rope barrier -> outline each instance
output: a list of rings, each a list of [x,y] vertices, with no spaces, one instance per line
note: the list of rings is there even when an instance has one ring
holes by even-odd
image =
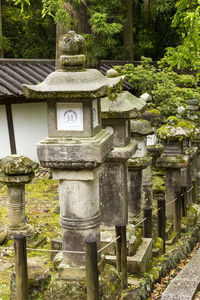
[[[99,254],[101,252],[108,247],[118,240],[120,237],[119,235],[118,237],[113,240],[105,246],[97,251]]]
[[[178,198],[175,198],[175,199],[167,203],[166,202],[166,206],[167,206],[172,203],[176,201]]]
[[[61,250],[55,250],[45,249],[41,249],[27,248],[28,251],[36,251],[51,252],[57,252],[57,253],[61,251]],[[79,254],[85,254],[85,252],[81,251],[74,251],[66,250],[62,250],[62,254],[63,253]]]
[[[178,199],[176,198],[171,201],[167,203],[166,202],[166,206],[176,201]],[[185,192],[188,193],[194,188],[193,186],[188,190]],[[159,211],[161,208],[160,208],[156,210],[155,209],[155,213]],[[180,193],[180,196],[184,196],[183,192],[181,195]]]
[[[161,210],[161,207],[157,209],[156,208],[155,213],[156,213]]]
[[[188,193],[194,188],[193,186],[187,191],[185,192]]]
[[[144,218],[135,225],[132,226],[136,227],[146,220],[147,218],[146,217]]]

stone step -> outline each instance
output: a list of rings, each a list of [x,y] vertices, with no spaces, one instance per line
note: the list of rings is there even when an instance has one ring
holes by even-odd
[[[137,239],[132,229],[131,231],[127,231],[127,245],[128,255],[132,255],[136,253],[137,249],[137,248],[140,244]],[[101,248],[106,246],[107,244],[113,242],[111,241],[115,240],[116,236],[115,230],[101,230],[100,234],[101,244]],[[101,252],[104,254],[114,255],[115,253],[116,243],[114,243],[112,244],[104,250]]]
[[[127,268],[129,273],[135,274],[139,276],[143,276],[146,271],[152,258],[152,239],[150,238],[143,238],[142,240],[142,244],[140,245],[136,254],[132,256],[127,256]],[[112,265],[116,265],[116,256],[112,255],[106,255],[106,261],[107,263]]]
[[[162,295],[161,300],[190,300],[194,299],[194,296],[196,292],[200,287],[200,249],[199,249],[192,259],[189,262],[181,271],[170,283],[165,290]]]

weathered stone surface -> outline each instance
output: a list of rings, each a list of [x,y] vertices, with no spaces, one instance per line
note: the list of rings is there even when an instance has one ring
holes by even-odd
[[[114,99],[112,100],[111,101],[110,96],[101,99],[101,104],[102,118],[115,118],[113,119],[120,118],[134,118],[134,119],[138,117],[138,113],[145,108],[146,104],[146,102],[139,98],[138,98],[126,91],[121,92],[123,93],[116,94]]]
[[[200,258],[200,250],[198,250],[198,251],[192,259],[171,282],[162,295],[162,300],[169,299],[175,300],[178,299],[185,299],[192,300],[196,291],[197,290],[199,286],[200,268],[199,264]]]
[[[135,152],[137,148],[137,146],[136,142],[130,142],[127,146],[123,147],[116,147],[110,152],[108,156],[108,160],[116,161],[125,161],[129,159]]]
[[[151,166],[152,158],[148,156],[143,156],[145,157],[140,157],[130,158],[128,161],[128,166],[129,170],[134,170],[132,171],[139,169],[137,170],[142,169],[148,167],[150,164]]]
[[[69,55],[75,55],[84,53],[85,49],[85,40],[82,35],[77,34],[73,31],[69,31],[68,33],[64,35],[60,38],[59,45],[63,53]]]
[[[127,183],[127,167],[126,162],[122,163],[115,161],[117,162],[105,162],[103,171],[100,176],[100,194],[101,204],[100,202],[101,208],[101,223],[105,225],[110,226],[115,225],[119,223],[127,224],[128,220]]]
[[[58,168],[72,169],[77,167],[72,164],[76,162],[83,164],[83,168],[87,168],[86,163],[101,163],[103,162],[108,153],[112,148],[112,135],[105,130],[101,130],[98,134],[93,137],[89,138],[48,138],[40,142],[37,146],[37,151],[39,159],[41,164],[46,166],[47,162],[49,167]],[[97,167],[93,164],[92,168]],[[69,166],[68,165],[69,163],[73,163]]]
[[[106,73],[106,77],[111,78],[119,76],[119,73],[114,69],[109,69]]]
[[[75,251],[84,252],[84,241],[88,236],[97,239],[98,244],[100,240],[100,223],[99,200],[99,175],[101,168],[98,169],[90,170],[85,170],[82,178],[75,177],[75,172],[72,173],[70,178],[70,172],[66,172],[66,178],[60,177],[64,174],[61,171],[61,176],[59,175],[59,171],[56,172],[59,179],[59,188],[60,210],[60,222],[62,229],[62,245],[63,255],[64,259],[61,265],[65,267],[58,266],[64,269],[68,265],[77,266],[85,266],[85,257],[84,253],[77,255],[77,253],[67,253],[64,251]]]
[[[150,109],[152,110],[147,110],[142,114],[141,118],[148,121],[153,125],[156,121],[160,119],[161,113],[156,109]],[[148,103],[148,100],[147,101]]]
[[[190,121],[179,119],[175,117],[169,117],[168,119],[168,123],[165,125],[164,125],[157,130],[158,136],[159,138],[163,140],[174,141],[181,141],[184,139],[186,139],[194,137],[199,134],[199,130],[196,128],[195,124]]]
[[[146,135],[153,134],[154,132],[149,122],[145,120],[131,120],[131,130],[132,136],[139,134],[140,135]]]
[[[141,245],[140,245],[138,250],[136,254],[133,256],[127,256],[127,264],[128,272],[135,274],[138,276],[143,276],[152,257],[152,239],[145,238],[144,237]],[[116,256],[108,255],[106,255],[106,259],[108,263],[112,264],[116,264]]]
[[[6,175],[1,173],[0,176],[0,182],[4,183],[2,184],[11,185],[17,185],[29,183],[34,177],[34,173],[32,173],[25,175]]]
[[[7,272],[7,270],[11,268],[13,265],[13,264],[7,261],[3,261],[1,260],[0,268],[0,272]],[[0,276],[2,276],[4,275],[0,273]]]
[[[3,244],[5,240],[7,237],[7,232],[6,231],[2,231],[1,233],[0,231],[0,244]]]
[[[152,100],[152,96],[150,94],[146,93],[143,94],[139,97],[147,102],[151,102]]]
[[[70,101],[70,99],[79,98],[87,98],[86,102],[90,99],[104,96],[108,90],[108,86],[114,90],[118,87],[122,80],[121,76],[114,78],[107,78],[102,75],[99,70],[92,69],[88,69],[83,72],[65,72],[61,71],[54,72],[47,76],[47,77],[41,84],[37,85],[23,85],[23,91],[26,97],[32,99],[32,98],[39,99],[64,99]]]
[[[143,241],[138,250],[136,254],[132,257],[127,257],[127,261],[128,267],[129,272],[130,272],[139,276],[143,276],[146,271],[147,268],[150,260],[152,257],[152,239],[143,238]]]
[[[128,218],[139,215],[141,211],[141,207],[142,203],[141,204],[142,186],[142,167],[139,169],[135,169],[135,171],[129,168],[128,177]]]
[[[27,157],[21,156],[23,155],[14,154],[9,156],[8,156],[1,161],[1,172],[5,174],[6,175],[25,175],[33,173],[34,171],[38,166],[38,164],[32,161]]]
[[[163,153],[157,161],[156,160],[156,165],[159,167],[166,168],[170,168],[174,169],[183,168],[187,166],[188,164],[188,160],[189,160],[188,156],[183,154],[181,155],[168,156],[164,154]]]

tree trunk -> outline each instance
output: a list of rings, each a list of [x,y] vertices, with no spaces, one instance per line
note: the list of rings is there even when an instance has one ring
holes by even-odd
[[[86,3],[81,3],[77,10],[77,17],[78,21],[77,26],[77,32],[81,34],[90,34],[91,32],[91,27],[89,23],[89,16],[87,6],[87,1],[84,2]]]
[[[0,1],[0,38],[4,37],[3,36],[2,29],[2,11],[1,0]],[[0,58],[3,58],[3,50],[1,47],[0,52]]]
[[[133,4],[132,0],[123,0],[124,6],[124,15],[125,21],[123,33],[123,37],[125,54],[125,59],[132,60],[134,59],[133,46]]]
[[[148,11],[149,13],[150,5],[151,0],[144,0],[144,9],[147,13]]]
[[[67,28],[63,25],[59,23],[57,23],[56,28],[56,70],[60,69],[61,68],[60,57],[62,54],[61,50],[59,46],[59,41],[62,35],[63,35],[69,31],[74,29],[72,28]],[[73,7],[69,2],[66,2],[65,5],[65,7],[69,14],[72,20],[77,20],[77,16],[76,12]]]

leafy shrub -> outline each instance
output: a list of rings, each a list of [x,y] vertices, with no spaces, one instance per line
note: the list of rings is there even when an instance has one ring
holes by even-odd
[[[200,89],[197,85],[197,80],[193,75],[183,74],[180,75],[173,71],[170,71],[166,68],[161,69],[157,69],[154,65],[151,64],[151,59],[141,57],[141,64],[135,67],[133,64],[127,64],[124,66],[115,66],[114,68],[122,75],[126,76],[127,81],[134,85],[135,91],[137,96],[147,92],[152,96],[152,101],[150,104],[150,109],[155,108],[159,109],[161,113],[162,117],[166,118],[177,113],[177,108],[180,106],[186,107],[187,100],[194,98],[200,99]]]

